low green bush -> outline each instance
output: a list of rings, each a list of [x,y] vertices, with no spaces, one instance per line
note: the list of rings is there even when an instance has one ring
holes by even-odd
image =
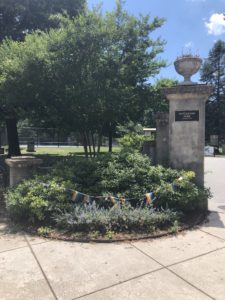
[[[132,198],[134,203],[140,203],[144,198],[145,193],[153,192],[155,196],[154,206],[158,208],[169,208],[181,211],[188,211],[196,209],[202,201],[206,201],[209,196],[208,191],[200,188],[193,182],[195,174],[192,172],[180,171],[173,169],[160,166],[152,166],[148,157],[142,155],[136,151],[130,152],[123,149],[120,153],[102,156],[98,158],[90,160],[83,158],[68,158],[64,161],[57,164],[53,171],[53,175],[59,175],[68,180],[72,181],[74,188],[81,192],[93,195],[112,195],[118,197]]]
[[[134,208],[128,205],[116,206],[110,209],[98,208],[94,206],[77,206],[70,210],[56,214],[54,218],[58,227],[64,229],[75,232],[93,232],[97,231],[104,234],[109,231],[116,232],[151,232],[156,229],[162,229],[173,225],[174,221],[178,219],[178,214],[169,210],[161,211],[156,211],[147,207],[143,208],[140,207]]]
[[[64,209],[68,208],[71,204],[69,200],[70,198],[69,193],[65,191],[67,190],[71,183],[62,180],[58,178],[51,179],[47,176],[37,176],[33,179],[25,180],[19,184],[15,187],[8,190],[5,195],[6,203],[6,207],[13,219],[17,221],[21,221],[21,220],[33,223],[38,222],[49,222],[53,213],[60,209]]]
[[[148,140],[148,138],[144,135],[139,134],[135,132],[131,132],[129,133],[128,133],[121,138],[118,139],[118,141],[122,149],[123,150],[131,152],[136,151],[140,151],[143,145],[144,141]]]
[[[61,161],[55,164],[51,171],[51,177],[59,177],[67,181],[71,181],[71,188],[87,193],[96,194],[99,190],[99,183],[101,180],[101,166],[104,165],[104,161],[107,159],[108,155],[107,154],[97,158],[90,158],[71,156],[66,157]]]
[[[167,181],[161,181],[161,185],[157,187],[155,191],[155,195],[156,199],[155,206],[159,208],[162,207],[166,208],[167,207],[184,212],[192,211],[197,209],[211,196],[209,190],[200,188],[195,184],[192,181],[195,176],[194,172],[183,172],[182,176],[172,180],[172,184]]]
[[[184,212],[196,210],[200,205],[202,201],[206,201],[209,196],[209,192],[196,186],[193,181],[194,177],[194,172],[179,171],[159,166],[152,166],[149,158],[142,155],[136,150],[128,151],[126,145],[118,154],[106,154],[96,158],[91,159],[87,159],[83,157],[66,157],[54,165],[48,176],[36,176],[35,178],[24,181],[15,187],[8,190],[5,196],[7,208],[11,216],[17,220],[25,220],[29,222],[41,222],[45,224],[53,222],[53,216],[57,211],[72,210],[68,213],[79,214],[81,209],[76,207],[78,203],[73,204],[71,200],[71,193],[69,189],[75,190],[91,196],[111,196],[121,198],[125,198],[130,205],[130,215],[139,213],[145,215],[149,213],[148,208],[145,212],[145,194],[152,192],[154,195],[152,206],[158,210],[164,210],[169,209]],[[104,219],[104,212],[107,216],[107,225],[110,217],[113,225],[114,224],[114,210],[111,210],[113,203],[102,200],[97,203],[98,209],[90,212],[85,210],[85,215],[90,215],[93,224],[95,216]],[[116,211],[117,215],[115,223],[120,222],[118,224],[124,228],[125,224],[130,228],[128,218],[125,217],[126,210],[122,210],[123,218],[127,221],[124,224],[118,220],[119,211]],[[114,230],[115,224],[108,230]],[[144,209],[141,213],[139,209]],[[62,222],[56,221],[61,224]]]

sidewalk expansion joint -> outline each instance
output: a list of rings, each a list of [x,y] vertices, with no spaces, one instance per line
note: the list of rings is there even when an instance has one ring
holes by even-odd
[[[48,286],[52,293],[55,300],[58,300],[58,298],[55,293],[55,292],[52,287],[42,267],[34,251],[33,250],[31,245],[28,240],[26,236],[25,237],[26,241],[31,252],[35,260],[39,267],[42,274],[45,279]]]
[[[103,288],[96,290],[80,296],[73,298],[72,300],[82,299],[83,298],[90,295],[95,294],[102,291],[109,289],[113,287],[118,286],[120,285],[128,282],[145,276],[159,271],[164,269],[165,268],[161,267],[159,268],[158,268],[154,270],[138,275],[125,280],[119,282]]]
[[[213,297],[204,291],[193,284],[187,280],[185,279],[181,276],[172,270],[167,268],[166,269],[179,278],[183,281],[187,283],[188,285],[192,286],[192,287],[200,292],[209,298],[213,300],[217,300],[217,299]]]
[[[222,238],[218,236],[208,232],[203,229],[198,228],[200,229],[199,230],[215,238],[220,239],[220,240],[225,241],[225,238]]]
[[[182,261],[178,263],[167,266],[164,265],[157,260],[152,257],[140,249],[136,246],[131,243],[131,245],[143,254],[152,260],[159,264],[165,269],[171,273],[179,278],[187,284],[191,286],[195,289],[197,290],[208,297],[213,300],[217,300],[211,296],[204,291],[199,288],[190,282],[186,280],[186,279],[182,277],[178,274],[170,269],[168,268],[174,265],[182,263],[183,261]],[[200,256],[204,256],[206,254],[201,254],[203,255],[196,256],[196,257],[185,260],[184,262],[187,261],[191,260]],[[207,252],[209,253],[214,252],[218,250],[224,249],[225,247],[224,245],[224,247],[213,251]]]
[[[6,250],[0,251],[0,254],[4,253],[18,250],[23,249],[29,247],[27,246],[23,246],[19,247]]]
[[[3,253],[12,251],[17,250],[18,250],[29,247],[28,245],[24,246],[23,246],[9,249],[1,251],[0,250],[0,254]],[[45,241],[41,242],[33,244],[34,245],[45,244],[43,243],[51,242],[49,241]],[[24,235],[25,242],[27,242],[27,241]]]
[[[178,265],[182,263],[183,263],[194,260],[194,259],[202,257],[218,251],[225,249],[225,246],[219,248],[203,253],[198,255],[184,260],[165,266],[168,268],[173,266]]]

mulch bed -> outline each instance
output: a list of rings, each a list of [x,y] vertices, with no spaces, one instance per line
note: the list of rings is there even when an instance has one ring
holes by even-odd
[[[65,231],[61,231],[57,229],[53,229],[49,234],[38,235],[48,239],[52,239],[66,241],[70,241],[86,243],[86,242],[107,243],[128,241],[148,239],[158,238],[170,235],[174,235],[183,232],[187,230],[193,229],[205,221],[208,215],[208,212],[193,212],[185,215],[183,219],[179,222],[179,226],[175,229],[170,227],[164,230],[157,230],[152,233],[140,233],[136,232],[122,233],[114,233],[110,236],[98,234],[96,237],[93,233],[85,233],[77,232],[77,233]],[[4,219],[4,222],[8,223],[8,231],[10,232],[11,227],[13,232],[18,231],[22,231],[29,234],[33,236],[38,236],[37,230],[39,226],[31,226],[27,224],[16,224],[9,219],[6,212],[4,203],[0,194],[0,221]]]
[[[171,235],[175,235],[185,231],[186,230],[194,229],[205,221],[208,215],[208,212],[202,213],[197,213],[193,213],[185,216],[182,222],[179,226],[176,231],[175,231],[170,228],[166,230],[158,230],[153,233],[139,233],[135,232],[127,233],[126,232],[122,233],[115,233],[111,236],[103,235],[93,236],[93,234],[83,233],[79,233],[60,231],[54,228],[53,231],[46,235],[40,235],[47,239],[51,239],[58,240],[74,242],[87,243],[91,242],[100,243],[124,242],[129,241],[151,239],[158,238]],[[37,228],[31,227],[26,227],[25,231],[30,234],[37,236]]]

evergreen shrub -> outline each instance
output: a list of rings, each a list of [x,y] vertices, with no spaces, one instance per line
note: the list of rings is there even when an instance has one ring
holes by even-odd
[[[29,222],[56,223],[60,226],[65,223],[68,228],[85,230],[85,225],[96,230],[104,229],[116,230],[117,223],[120,228],[131,230],[136,227],[142,230],[141,220],[150,226],[151,221],[168,213],[171,218],[172,211],[185,213],[198,209],[202,202],[207,200],[210,195],[209,191],[198,187],[193,181],[195,174],[192,172],[180,171],[160,166],[152,166],[149,158],[140,154],[138,150],[140,138],[137,143],[130,138],[125,140],[124,145],[119,153],[102,155],[96,158],[89,159],[82,157],[68,156],[56,163],[48,176],[40,175],[24,181],[6,192],[5,196],[7,208],[11,216],[17,220],[25,220]],[[95,209],[91,208],[92,204],[88,205],[71,201],[71,189],[96,197],[97,196],[125,198],[125,206],[116,208],[112,202],[97,201]],[[150,207],[146,207],[145,193],[153,193],[153,201]]]

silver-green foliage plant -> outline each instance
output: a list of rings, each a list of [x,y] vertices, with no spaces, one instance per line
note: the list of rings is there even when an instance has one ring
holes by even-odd
[[[117,205],[110,209],[99,208],[95,206],[89,206],[85,207],[81,206],[75,206],[72,210],[61,212],[54,216],[56,224],[59,228],[65,229],[76,232],[92,232],[97,231],[104,234],[108,232],[146,232],[144,233],[152,232],[154,228],[161,229],[171,226],[178,217],[177,213],[168,210],[156,211],[153,209],[139,207],[135,208],[128,205]]]

